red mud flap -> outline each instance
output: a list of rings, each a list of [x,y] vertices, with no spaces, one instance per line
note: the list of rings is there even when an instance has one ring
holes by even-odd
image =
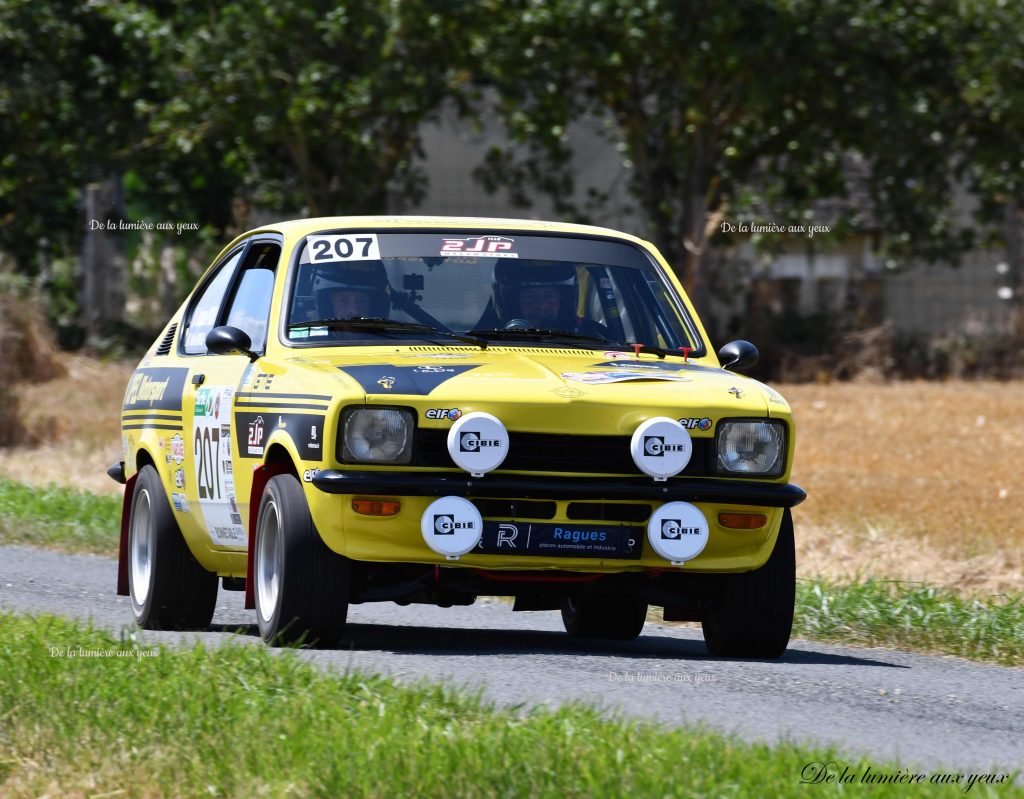
[[[134,487],[137,477],[137,473],[126,481],[122,505],[118,566],[117,591],[117,596],[129,596],[129,578],[128,574],[129,562],[129,552],[128,554],[130,516]]]
[[[261,498],[267,483],[274,476],[290,472],[290,464],[283,462],[278,462],[262,466],[254,470],[250,498],[249,511],[247,569],[244,605],[245,609],[255,609],[254,574],[253,575],[255,541],[259,508]]]

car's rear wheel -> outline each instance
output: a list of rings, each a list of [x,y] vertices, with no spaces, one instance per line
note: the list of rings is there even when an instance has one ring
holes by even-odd
[[[563,622],[567,633],[572,637],[620,640],[632,640],[641,634],[647,614],[648,605],[641,597],[626,595],[582,595],[563,598],[561,608]]]
[[[330,550],[323,542],[313,523],[301,485],[293,475],[285,474],[271,478],[262,497],[258,516],[253,569],[258,626],[264,641],[274,644],[304,643],[311,646],[328,647],[337,643],[343,631],[346,619],[350,589],[350,565],[348,560]]]
[[[214,613],[218,588],[217,575],[204,569],[190,552],[175,519],[158,473],[152,465],[144,465],[134,484],[129,524],[129,590],[134,618],[139,626],[149,629],[203,629],[209,626]]]
[[[760,568],[749,572],[723,575],[724,584],[722,594],[702,620],[705,642],[712,655],[766,659],[780,658],[787,648],[791,633],[795,601],[795,554],[793,526],[790,510],[786,510],[774,549],[767,562]]]

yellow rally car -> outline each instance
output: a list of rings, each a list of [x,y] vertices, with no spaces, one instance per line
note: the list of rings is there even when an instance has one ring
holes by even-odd
[[[244,234],[222,252],[143,359],[126,388],[122,416],[124,458],[109,474],[125,484],[118,592],[130,596],[136,622],[147,628],[203,628],[211,622],[218,587],[245,591],[265,641],[332,645],[341,638],[349,604],[373,601],[467,605],[480,595],[514,596],[514,610],[560,610],[569,635],[629,640],[641,632],[649,604],[664,606],[665,619],[701,621],[709,651],[725,656],[778,657],[789,643],[794,601],[794,541],[790,511],[806,494],[788,481],[795,447],[792,414],[787,402],[768,386],[732,373],[757,360],[754,345],[735,341],[714,354],[700,322],[665,261],[650,243],[609,229],[534,221],[429,217],[349,217],[289,221]]]

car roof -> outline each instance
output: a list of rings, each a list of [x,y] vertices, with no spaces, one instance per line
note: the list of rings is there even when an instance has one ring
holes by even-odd
[[[289,220],[264,225],[257,229],[247,232],[245,236],[258,232],[279,232],[290,238],[298,238],[319,231],[334,229],[385,229],[432,228],[457,230],[514,230],[526,232],[554,232],[581,235],[614,237],[640,243],[641,239],[633,235],[612,229],[587,225],[541,220],[452,216],[402,215],[376,215],[372,216],[345,216],[323,217]]]

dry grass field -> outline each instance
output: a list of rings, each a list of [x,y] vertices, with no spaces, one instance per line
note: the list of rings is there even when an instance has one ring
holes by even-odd
[[[136,365],[119,362],[108,363],[85,357],[60,355],[68,374],[50,382],[17,384],[12,392],[18,397],[22,422],[35,446],[1,450],[0,475],[26,483],[40,485],[51,483],[73,486],[96,493],[118,493],[121,488],[106,475],[106,469],[121,458],[120,408],[129,377]]]
[[[779,386],[795,410],[798,445],[793,480],[808,490],[809,498],[796,512],[799,569],[806,575],[846,578],[870,575],[931,582],[965,593],[1020,592],[1024,581],[1024,384],[992,382],[913,382],[876,385],[848,384]]]
[[[971,595],[1021,591],[1024,577],[1024,384],[987,382],[797,385],[778,387],[795,408],[799,445],[792,479],[809,491],[809,499],[795,511],[799,569],[802,576],[847,581],[861,576],[925,581]],[[121,490],[104,472],[120,456],[119,407],[132,365],[101,362],[78,356],[62,356],[68,375],[46,383],[17,386],[22,420],[39,445],[2,451],[0,475],[34,484],[59,483],[109,495]]]

